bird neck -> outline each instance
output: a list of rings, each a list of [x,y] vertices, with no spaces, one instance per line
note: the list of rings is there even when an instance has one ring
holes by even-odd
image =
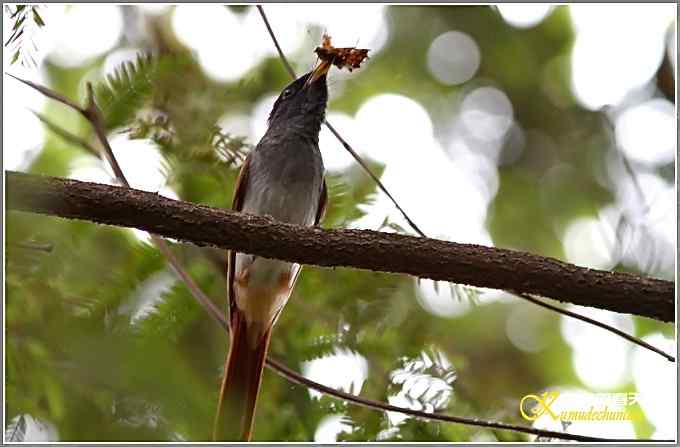
[[[286,121],[282,123],[272,123],[267,131],[268,136],[286,139],[291,138],[303,139],[314,143],[318,145],[319,134],[323,120],[323,115],[302,115]]]

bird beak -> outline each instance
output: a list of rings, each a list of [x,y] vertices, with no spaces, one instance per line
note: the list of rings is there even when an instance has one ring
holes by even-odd
[[[311,74],[307,82],[308,85],[314,82],[320,78],[324,75],[327,74],[332,64],[328,61],[322,60],[321,62],[314,70]]]

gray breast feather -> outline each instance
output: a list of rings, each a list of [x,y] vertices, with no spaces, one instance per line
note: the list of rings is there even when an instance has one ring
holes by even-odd
[[[242,212],[261,215],[269,215],[280,221],[303,225],[312,225],[317,212],[321,191],[323,172],[323,166],[320,154],[316,145],[290,147],[283,144],[273,149],[257,147],[253,153],[249,172],[247,190],[244,200]]]

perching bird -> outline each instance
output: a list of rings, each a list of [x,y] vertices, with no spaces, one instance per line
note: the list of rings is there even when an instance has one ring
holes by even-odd
[[[327,101],[326,75],[331,65],[323,60],[318,67],[289,84],[278,97],[269,116],[269,126],[264,136],[245,160],[237,180],[233,201],[233,209],[245,213],[270,216],[280,221],[307,226],[317,225],[324,214],[327,197],[323,163],[318,144],[320,128],[324,119]],[[229,323],[231,341],[220,394],[214,431],[214,440],[250,440],[256,403],[272,329],[291,293],[300,272],[301,265],[230,251],[228,269]]]

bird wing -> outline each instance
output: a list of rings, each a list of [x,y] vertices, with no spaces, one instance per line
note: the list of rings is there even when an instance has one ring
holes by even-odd
[[[327,186],[325,177],[322,182],[322,186],[319,203],[314,223],[315,226],[319,224],[324,217],[327,209],[328,197],[327,190]]]
[[[241,211],[243,206],[246,190],[246,185],[249,177],[251,156],[248,154],[240,170],[236,181],[232,206],[232,210],[237,211]],[[235,263],[235,258],[236,252],[233,250],[229,250],[228,256],[227,273],[228,292],[229,312],[229,318],[233,313],[233,307],[236,305],[233,286]]]

